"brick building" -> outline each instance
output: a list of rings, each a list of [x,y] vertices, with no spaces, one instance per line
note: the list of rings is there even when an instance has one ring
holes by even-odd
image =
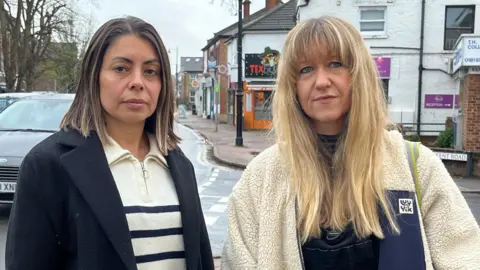
[[[206,47],[202,48],[204,61],[204,74],[209,72],[207,64],[208,61],[212,56],[217,66],[223,65],[228,66],[228,55],[226,41],[235,36],[238,25],[239,24],[235,23],[215,33],[213,37],[207,41]],[[220,87],[219,100],[220,108],[219,117],[219,121],[225,123],[228,121],[228,114],[232,101],[232,96],[234,96],[234,91],[228,89],[232,89],[229,76],[220,76],[218,82]],[[248,8],[244,8],[243,24],[246,24],[259,18],[271,9],[282,3],[280,0],[265,0],[265,7],[250,15],[249,4],[250,1],[246,0],[243,4]],[[202,86],[203,93],[204,117],[213,116],[214,94],[214,85],[207,83]],[[206,80],[211,80],[212,78],[207,76]],[[217,76],[214,81],[217,82]]]
[[[473,152],[480,153],[480,73],[476,74],[470,74],[466,75],[465,80],[465,94],[463,97],[463,103],[464,109],[463,113],[464,117],[464,126],[463,133],[464,149],[469,152]]]

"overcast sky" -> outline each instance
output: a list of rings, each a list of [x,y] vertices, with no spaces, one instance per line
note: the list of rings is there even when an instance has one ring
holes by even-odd
[[[206,40],[212,37],[214,33],[237,21],[236,7],[232,13],[230,8],[231,4],[236,4],[237,0],[225,0],[225,5],[221,5],[222,0],[214,0],[214,4],[210,4],[211,0],[144,0],[140,1],[124,0],[96,0],[96,7],[88,7],[89,10],[95,20],[95,29],[108,20],[112,18],[128,15],[132,15],[141,18],[154,25],[162,38],[168,49],[174,50],[178,45],[179,51],[179,56],[202,56],[201,50],[206,44]],[[251,13],[263,8],[265,4],[265,0],[251,0]],[[172,65],[174,65],[175,54],[170,55]]]

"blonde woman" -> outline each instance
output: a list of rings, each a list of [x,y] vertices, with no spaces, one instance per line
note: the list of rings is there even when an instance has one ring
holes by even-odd
[[[382,270],[427,270],[480,269],[480,230],[465,200],[441,161],[428,148],[421,146],[418,160],[419,182],[421,193],[421,210],[415,198],[415,184],[410,172],[403,138],[398,131],[387,131],[388,122],[384,95],[375,64],[358,31],[346,21],[332,17],[322,17],[301,22],[287,35],[278,74],[278,85],[273,101],[273,120],[277,144],[264,151],[250,163],[230,197],[228,212],[228,235],[222,258],[222,269],[261,269]],[[404,207],[404,203],[412,203],[412,208]]]

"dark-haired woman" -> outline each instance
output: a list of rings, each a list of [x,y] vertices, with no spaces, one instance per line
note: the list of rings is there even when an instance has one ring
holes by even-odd
[[[151,25],[138,18],[128,17],[107,21],[93,36],[82,62],[74,102],[61,123],[61,130],[34,147],[25,158],[20,169],[17,190],[8,228],[6,248],[6,268],[10,270],[51,269],[119,270],[178,269],[213,269],[213,262],[209,240],[201,208],[193,166],[178,147],[180,139],[173,133],[174,107],[174,94],[171,83],[170,65],[167,52],[159,35]]]

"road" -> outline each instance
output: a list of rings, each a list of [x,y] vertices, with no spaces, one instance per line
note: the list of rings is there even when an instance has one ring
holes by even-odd
[[[200,193],[201,201],[214,255],[221,255],[221,252],[226,232],[226,225],[227,221],[225,213],[229,194],[241,175],[241,171],[216,165],[208,158],[207,153],[209,147],[200,136],[185,127],[176,125],[176,130],[183,140],[180,146],[186,155],[194,165]],[[6,235],[6,231],[10,209],[8,206],[0,206],[0,270],[4,270],[4,256]],[[464,194],[478,222],[480,223],[480,194]]]
[[[180,146],[184,153],[191,161],[195,168],[196,176],[199,188],[199,192],[205,219],[211,242],[213,255],[221,255],[221,252],[226,232],[227,221],[225,213],[227,207],[228,197],[233,187],[241,176],[242,171],[229,168],[217,165],[209,159],[207,153],[210,146],[206,143],[202,137],[184,126],[176,125],[176,131],[182,139]]]

